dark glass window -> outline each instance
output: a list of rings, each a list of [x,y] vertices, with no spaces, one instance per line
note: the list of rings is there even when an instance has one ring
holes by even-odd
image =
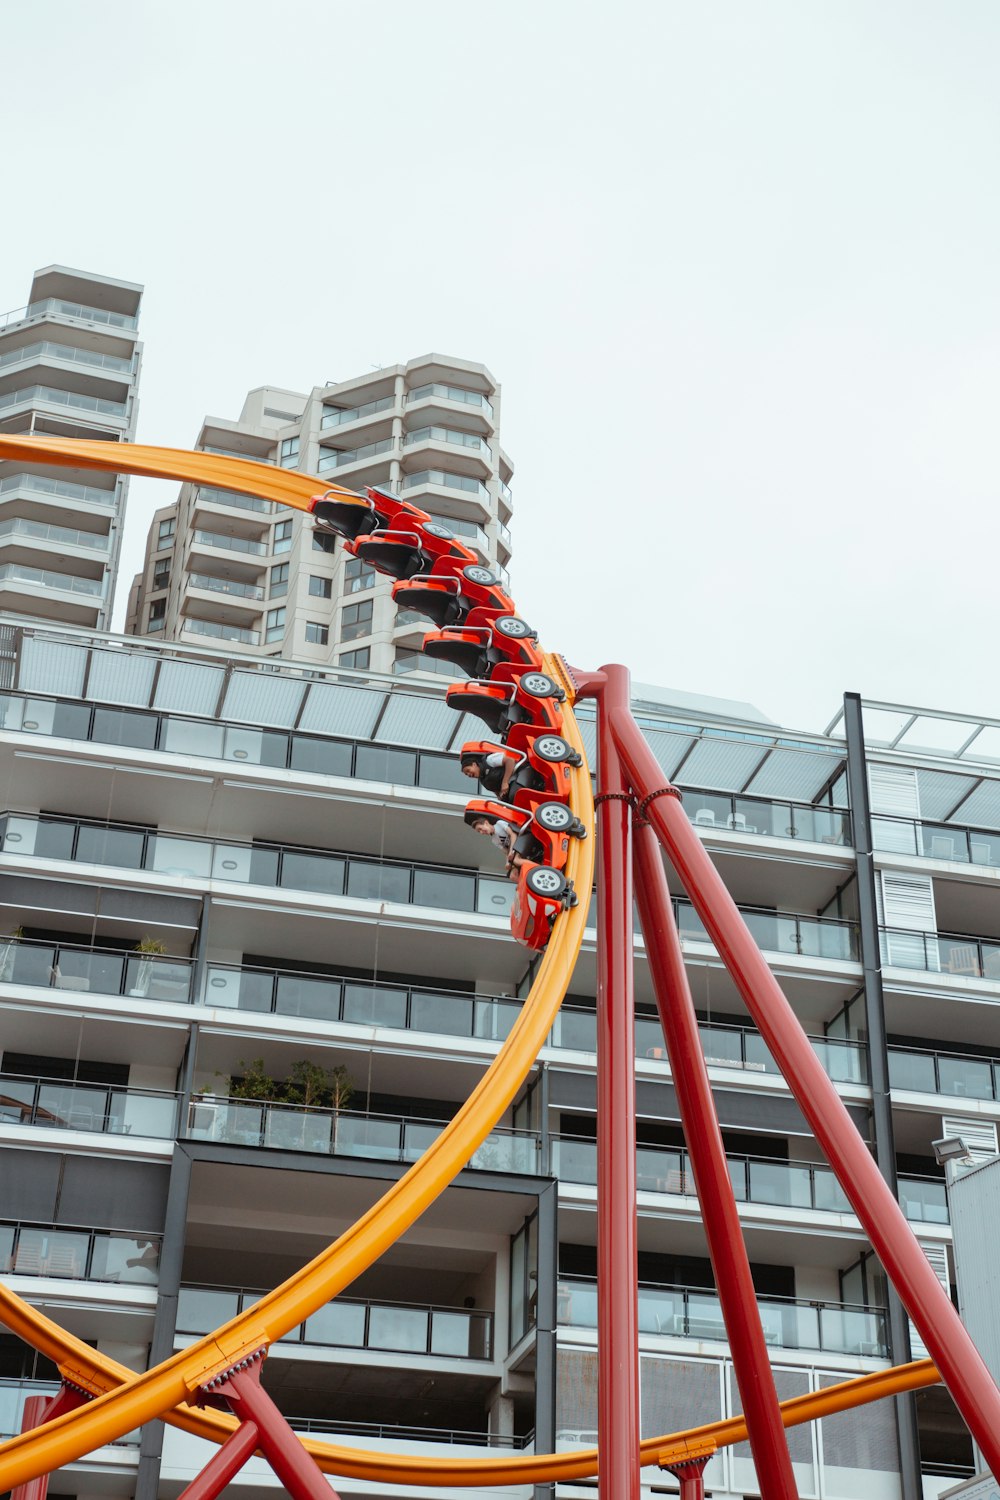
[[[369,647],[341,653],[338,659],[338,665],[357,670],[369,669],[371,652]]]
[[[310,574],[308,592],[312,596],[328,599],[332,598],[332,578]]]
[[[92,737],[95,741],[147,749],[155,749],[158,723],[157,716],[114,709],[95,707]]]
[[[371,862],[353,860],[349,862],[347,895],[358,898],[408,903],[410,898],[410,887],[411,869],[405,866],[381,865]]]
[[[73,823],[43,820],[38,823],[35,840],[34,853],[42,858],[71,859],[75,828]],[[8,842],[12,842],[13,835],[8,835]]]
[[[345,863],[343,859],[321,854],[301,853],[285,850],[282,856],[280,885],[283,887],[334,895],[343,895],[344,887]]]
[[[352,775],[353,745],[347,742],[293,735],[292,740],[291,765],[295,769],[327,775],[348,776]]]
[[[54,706],[52,734],[58,737],[84,740],[88,738],[90,722],[90,704],[57,702]]]
[[[416,777],[416,752],[360,744],[357,749],[355,774],[364,779],[375,781],[414,785]]]
[[[80,861],[99,864],[108,864],[126,868],[142,868],[145,834],[139,830],[81,825],[78,836],[76,858]]]
[[[305,625],[305,639],[307,643],[321,644],[326,645],[329,639],[329,627],[318,622],[307,621]]]
[[[472,784],[469,779],[462,774],[457,757],[421,753],[419,761],[418,782],[420,786],[435,790],[468,792]]]
[[[432,907],[474,911],[476,903],[476,889],[475,878],[472,874],[424,868],[417,868],[414,873],[413,900],[416,904]]]
[[[341,625],[340,636],[342,641],[349,641],[370,633],[373,616],[373,600],[369,599],[345,606],[341,612]]]
[[[353,558],[345,562],[344,581],[344,593],[354,593],[361,592],[373,587],[376,581],[376,572],[361,559]]]

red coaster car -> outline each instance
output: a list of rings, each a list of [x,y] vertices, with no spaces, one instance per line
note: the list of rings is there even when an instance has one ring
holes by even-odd
[[[510,919],[512,934],[519,943],[533,951],[542,951],[547,945],[555,918],[564,910],[576,904],[578,899],[569,880],[559,871],[545,865],[528,863],[521,867]]]
[[[428,518],[413,517],[413,525],[402,526],[403,517],[399,517],[393,528],[381,529],[346,544],[346,550],[384,573],[397,579],[408,579],[417,574],[429,572],[441,563],[457,569],[477,563],[476,553],[457,540],[451,530]]]
[[[424,614],[440,628],[456,624],[478,627],[489,623],[498,616],[514,616],[514,603],[501,587],[498,577],[489,569],[472,563],[463,568],[460,576],[448,576],[432,572],[397,582],[393,588],[393,598],[398,606]]]
[[[455,684],[448,688],[446,698],[448,705],[461,712],[467,712],[482,718],[492,732],[503,739],[514,724],[528,723],[540,731],[551,731],[558,734],[562,726],[562,715],[558,705],[565,697],[564,691],[545,672],[531,671],[523,674],[514,683],[496,683],[478,680]]]
[[[492,824],[502,820],[510,825],[514,833],[511,854],[533,862],[544,863],[557,869],[564,868],[568,854],[569,838],[586,838],[586,828],[565,803],[553,801],[541,802],[531,809],[513,806],[491,799],[476,798],[467,804],[463,818],[470,827],[483,819]]]
[[[472,741],[464,743],[460,752],[461,768],[478,763],[481,768],[480,783],[492,796],[499,797],[504,767],[486,767],[487,756],[498,754],[516,763],[509,779],[507,795],[501,799],[519,807],[531,807],[544,800],[568,800],[570,785],[570,767],[580,763],[580,757],[560,735],[540,734],[519,749],[486,741]]]
[[[469,676],[475,678],[489,678],[494,681],[512,681],[527,670],[539,670],[544,666],[542,657],[533,644],[533,638],[529,636],[511,638],[508,634],[498,629],[499,620],[478,627],[452,626],[426,633],[422,648],[426,655],[452,662]],[[507,616],[499,618],[506,623],[513,621],[516,617]]]

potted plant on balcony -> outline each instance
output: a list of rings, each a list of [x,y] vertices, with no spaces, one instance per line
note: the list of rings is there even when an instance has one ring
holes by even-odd
[[[129,996],[143,998],[147,997],[154,966],[149,957],[143,957],[137,966],[135,987],[129,991]],[[140,955],[165,955],[167,951],[165,943],[161,940],[145,934],[132,950]]]
[[[293,1064],[284,1087],[284,1097],[287,1102],[309,1108],[327,1108],[333,1111],[333,1129],[331,1149],[336,1152],[340,1111],[346,1108],[355,1091],[348,1069],[345,1065],[325,1068],[308,1059],[302,1059]],[[300,1144],[309,1145],[305,1139],[309,1118],[303,1115]]]

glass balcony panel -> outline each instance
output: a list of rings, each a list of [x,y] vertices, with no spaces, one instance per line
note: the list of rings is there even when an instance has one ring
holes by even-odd
[[[640,1332],[668,1336],[683,1331],[685,1326],[684,1293],[673,1289],[640,1286],[638,1292],[638,1315]]]
[[[359,1349],[365,1347],[366,1306],[361,1303],[343,1301],[338,1299],[317,1310],[304,1324],[304,1339],[306,1343]]]
[[[878,851],[914,854],[921,852],[918,845],[917,832],[919,825],[909,820],[883,817],[871,817],[873,848]]]
[[[797,939],[797,927],[795,918],[779,917],[776,913],[745,910],[741,914],[751,935],[759,948],[765,950],[786,953],[799,951]]]
[[[808,1208],[812,1207],[812,1194],[809,1168],[793,1166],[782,1162],[751,1160],[749,1164],[750,1182],[750,1201],[789,1207]]]
[[[410,1024],[414,1030],[444,1035],[467,1037],[472,1034],[473,1004],[471,997],[420,991],[412,991]]]
[[[191,995],[192,966],[189,962],[151,955],[140,957],[130,954],[127,958],[125,985],[129,993],[142,993],[149,999],[169,1001],[176,1003],[189,1003]]]
[[[586,1185],[596,1185],[597,1163],[596,1142],[563,1137],[553,1143],[553,1155],[556,1172],[560,1179],[570,1182]]]
[[[243,726],[230,726],[226,728],[223,754],[225,758],[256,765],[285,767],[287,758],[288,736],[277,731],[259,730]]]
[[[944,1181],[899,1177],[899,1196],[906,1218],[912,1222],[921,1222],[945,1224],[950,1221]]]
[[[578,1051],[591,1052],[596,1051],[596,1015],[592,1012],[575,1010],[564,1007],[557,1016],[553,1037],[553,1045]]]
[[[759,1298],[757,1305],[766,1344],[787,1348],[797,1348],[802,1346],[803,1334],[807,1335],[804,1341],[806,1347],[818,1348],[818,1322],[814,1309]],[[810,1320],[813,1326],[814,1338],[808,1338]],[[805,1314],[804,1319],[799,1320],[798,1313]]]
[[[265,1114],[264,1106],[257,1103],[229,1101],[219,1113],[215,1129],[218,1133],[214,1137],[235,1145],[258,1146],[262,1143]]]
[[[967,1057],[962,1058],[939,1055],[937,1060],[939,1088],[942,1094],[983,1099],[994,1099],[992,1062],[987,1059],[980,1060]]]
[[[157,715],[138,713],[95,707],[91,735],[92,740],[100,742],[145,749],[155,749],[159,721]]]
[[[683,806],[694,826],[709,829],[730,827],[733,814],[733,800],[730,796],[685,788]]]
[[[278,884],[279,849],[263,845],[256,845],[248,852],[245,847],[216,844],[214,873],[221,878],[248,882],[256,885],[274,886]]]
[[[882,1358],[887,1357],[883,1321],[880,1315],[862,1310],[832,1306],[823,1306],[820,1310],[820,1326],[821,1348],[833,1352]]]
[[[407,1121],[403,1122],[403,1137],[402,1158],[407,1161],[415,1161],[437,1138],[442,1127],[434,1122]],[[476,1165],[475,1156],[470,1164]],[[480,1147],[481,1152],[485,1147]]]
[[[7,1274],[11,1272],[13,1265],[14,1243],[15,1232],[13,1224],[0,1225],[0,1274]],[[3,1118],[2,1111],[2,1104],[0,1104],[0,1122]]]
[[[509,916],[516,891],[516,886],[513,882],[481,876],[478,881],[477,910],[481,913],[505,918]]]
[[[138,1091],[115,1090],[110,1094],[107,1128],[110,1133],[124,1134],[161,1139],[172,1139],[176,1132],[177,1102],[173,1096],[142,1093]]]
[[[680,935],[683,941],[694,941],[704,943],[709,943],[709,937],[700,919],[692,907],[682,902],[676,907],[676,913]]]
[[[557,1283],[557,1321],[562,1325],[593,1329],[597,1327],[597,1293],[596,1284],[580,1281],[565,1282],[561,1281]]]
[[[811,1038],[811,1044],[827,1074],[833,1082],[854,1083],[864,1083],[867,1079],[866,1059],[863,1051],[854,1044],[827,1039]]]
[[[757,1032],[747,1031],[744,1035],[744,1044],[746,1064],[747,1068],[756,1071],[762,1071],[772,1074],[777,1074],[779,1070],[777,1065],[763,1039]]]
[[[980,944],[984,977],[995,981],[1000,980],[1000,945],[983,941]]]
[[[937,1083],[934,1058],[933,1054],[890,1048],[888,1052],[890,1087],[932,1094],[937,1093]]]
[[[147,1238],[131,1238],[126,1236],[96,1234],[94,1238],[90,1276],[96,1280],[121,1283],[154,1285],[158,1282],[160,1245],[158,1241]],[[218,1324],[210,1324],[208,1328],[215,1328]]]
[[[636,1151],[637,1186],[640,1190],[676,1194],[684,1192],[685,1186],[681,1153],[662,1149],[639,1146]]]
[[[737,1157],[727,1157],[728,1171],[733,1190],[735,1201],[740,1202],[750,1201],[749,1172],[749,1163],[745,1158]]]
[[[344,982],[343,1021],[359,1025],[405,1029],[407,1024],[407,993],[403,988]]]
[[[968,833],[971,862],[979,865],[1000,866],[1000,835],[976,829],[969,829]]]
[[[6,942],[0,941],[0,982],[46,987],[54,983],[53,972],[57,959],[57,950],[55,946],[10,940]]]
[[[352,775],[354,747],[346,742],[292,735],[291,768],[317,774],[348,777]]]
[[[849,846],[852,838],[849,813],[821,807],[807,809],[797,806],[793,810],[793,818],[798,837],[812,838],[812,841],[830,845]]]
[[[209,967],[205,1003],[214,1006],[234,1007],[243,1010],[267,1013],[271,1011],[274,998],[275,976],[269,972]]]
[[[518,1017],[522,1008],[516,1001],[490,1000],[476,1000],[475,1005],[475,1027],[474,1034],[477,1038],[493,1041],[505,1040]]]
[[[663,1033],[658,1018],[652,1018],[637,1016],[635,1020],[635,1048],[637,1057],[665,1059],[666,1055]]]
[[[441,1356],[457,1358],[486,1357],[481,1353],[473,1354],[471,1346],[472,1323],[468,1313],[431,1309],[431,1332],[430,1353]]]
[[[145,844],[145,835],[142,831],[110,827],[99,827],[83,824],[79,828],[76,853],[77,860],[88,863],[134,869],[142,869]]]
[[[927,857],[952,862],[969,862],[970,856],[968,837],[964,829],[946,825],[914,824],[914,830],[920,846],[917,852]]]
[[[410,866],[381,865],[373,862],[351,859],[347,867],[347,895],[354,898],[408,904],[410,895],[411,871]]]
[[[177,1331],[196,1335],[209,1332],[236,1316],[239,1310],[239,1293],[230,1290],[181,1287],[178,1298]]]
[[[476,880],[474,875],[427,867],[423,868],[414,868],[413,893],[413,903],[422,906],[474,912],[476,908]]]
[[[418,771],[418,785],[427,789],[467,794],[469,787],[469,780],[462,773],[454,757],[445,757],[421,753]]]
[[[158,834],[150,838],[147,868],[157,872],[181,877],[208,879],[212,873],[212,844],[207,841]]]
[[[759,800],[735,797],[732,804],[732,812],[726,825],[730,830],[742,833],[759,835],[791,837],[789,830],[792,826],[788,808],[780,804],[770,804]]]
[[[109,1099],[108,1090],[78,1085],[43,1084],[39,1086],[35,1124],[74,1130],[103,1132],[106,1127]]]
[[[983,958],[981,946],[975,938],[937,934],[936,939],[932,934],[929,938],[928,946],[932,951],[935,945],[939,956],[940,968],[946,973],[967,977],[983,977]]]
[[[425,1309],[372,1305],[369,1310],[369,1325],[368,1348],[391,1351],[424,1353],[427,1349],[429,1312]]]
[[[737,1029],[727,1029],[714,1026],[699,1028],[703,1052],[706,1062],[727,1064],[743,1066],[743,1033]]]
[[[90,1235],[85,1232],[21,1228],[19,1235],[14,1267],[15,1274],[57,1277],[68,1279],[80,1279],[86,1276]]]
[[[342,983],[336,979],[280,973],[277,977],[275,1007],[276,1013],[336,1022],[340,1017]]]
[[[374,746],[359,745],[356,752],[355,775],[363,779],[410,786],[415,785],[417,756],[413,751],[397,750]]]
[[[843,1213],[853,1213],[852,1206],[831,1169],[820,1166],[813,1169],[814,1195],[814,1206],[820,1210]]]
[[[221,724],[169,717],[164,719],[162,746],[165,751],[177,754],[218,759],[223,757],[224,728]]]
[[[300,853],[286,849],[281,856],[281,887],[338,896],[344,893],[345,861],[328,855]]]
[[[331,1149],[333,1125],[333,1116],[326,1113],[270,1106],[267,1111],[265,1142],[267,1146],[290,1150],[298,1150],[328,1154]]]
[[[718,1296],[714,1293],[688,1292],[686,1300],[687,1327],[686,1332],[689,1337],[725,1341],[727,1336]]]
[[[518,1173],[531,1173],[537,1169],[537,1139],[534,1135],[494,1131],[470,1159],[470,1166],[477,1169]]]
[[[401,1160],[401,1121],[364,1118],[341,1114],[333,1143],[336,1154],[394,1161]]]
[[[0,1124],[33,1124],[34,1118],[37,1083],[32,1080],[18,1080],[0,1075]]]

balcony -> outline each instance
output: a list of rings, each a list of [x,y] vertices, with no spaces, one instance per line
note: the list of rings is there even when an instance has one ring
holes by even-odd
[[[325,407],[320,424],[321,430],[347,425],[388,410],[396,405],[396,397],[391,395],[350,408]]]
[[[839,919],[806,917],[796,914],[740,906],[740,911],[752,936],[762,950],[771,952],[855,963],[858,959],[858,939],[856,925]],[[710,943],[709,936],[694,909],[686,900],[674,899],[673,906],[682,942]]]
[[[273,514],[279,508],[275,503],[252,495],[238,493],[207,486],[198,486],[195,496],[196,502],[204,501],[211,504],[217,504],[233,508],[269,515]]]
[[[459,540],[468,546],[475,548],[485,559],[491,555],[491,542],[483,527],[469,520],[432,512],[428,512],[433,520],[451,530]],[[423,621],[426,629],[426,616],[415,616]],[[397,620],[402,612],[397,612]]]
[[[155,830],[36,815],[9,814],[0,816],[0,847],[5,854],[153,872],[173,878],[211,879],[340,897],[403,904],[503,917],[508,915],[515,888],[510,882],[471,869],[364,858],[296,846],[237,843],[159,833]]]
[[[147,1235],[138,1238],[113,1231],[97,1229],[60,1228],[8,1221],[0,1223],[0,1274],[154,1286],[158,1279],[160,1236]],[[0,1432],[4,1420],[0,1416]]]
[[[442,1306],[337,1298],[283,1337],[280,1344],[386,1352],[459,1359],[491,1360],[493,1345],[493,1313]],[[182,1286],[178,1297],[177,1333],[192,1336],[208,1333],[254,1305],[264,1295],[263,1291],[207,1286]]]
[[[441,487],[462,492],[483,502],[488,505],[490,501],[489,491],[485,485],[478,480],[471,477],[439,470],[424,470],[404,476],[401,486],[403,490],[431,487]]]
[[[115,996],[123,995],[181,1003],[190,1003],[193,972],[193,961],[155,955],[58,943],[47,943],[21,938],[0,938],[0,983]]]
[[[367,461],[392,451],[395,446],[395,439],[389,438],[350,449],[339,450],[321,449],[316,472],[321,473],[330,470]]]
[[[133,365],[133,360],[82,348],[46,341],[41,341],[30,345],[21,347],[0,355],[0,369],[8,368],[46,358],[68,363],[77,363],[91,368],[102,369],[131,376]]]
[[[72,546],[107,553],[110,549],[110,534],[85,531],[52,523],[44,523],[20,517],[0,522],[0,541],[10,538],[23,539],[29,543],[34,540],[50,543],[58,547]]]
[[[193,572],[188,575],[188,587],[233,597],[241,600],[258,601],[265,599],[265,590],[262,586],[214,576]]]
[[[872,816],[873,845],[876,851],[908,854],[948,862],[1000,868],[1000,832],[950,824],[936,824],[908,819]]]
[[[484,394],[464,388],[442,383],[430,383],[413,389],[406,396],[407,405],[426,400],[443,400],[459,405],[473,407],[481,411],[492,421],[494,413],[492,405]]]
[[[826,807],[724,794],[683,787],[683,807],[693,825],[702,830],[722,829],[750,835],[804,840],[841,847],[850,847],[852,838],[850,816],[847,812]]]
[[[913,1223],[947,1225],[950,1221],[949,1209],[944,1178],[925,1178],[900,1174],[898,1178],[898,1195],[906,1218]]]
[[[193,535],[193,543],[199,545],[221,550],[256,556],[267,555],[269,548],[264,542],[239,536],[222,534],[196,529]]]
[[[15,406],[55,405],[112,417],[119,421],[125,421],[128,404],[85,395],[80,393],[41,385],[35,385],[0,395],[0,410]]]
[[[203,444],[199,446],[199,451],[229,458],[234,458],[257,463],[274,464],[274,452],[273,445],[269,445],[265,453],[249,452],[227,447]]]
[[[404,439],[404,449],[429,443],[440,443],[469,450],[490,460],[492,459],[492,450],[489,444],[479,435],[440,426],[431,425],[409,431]]]
[[[216,639],[220,639],[250,645],[258,645],[260,641],[259,631],[228,625],[213,621],[187,617],[181,623],[181,632]]]
[[[176,1136],[177,1114],[177,1096],[172,1093],[0,1074],[0,1124],[157,1139],[172,1139]]]
[[[854,1214],[832,1170],[824,1164],[726,1154],[736,1202],[800,1210]],[[697,1197],[694,1177],[686,1151],[642,1145],[636,1149],[637,1187],[642,1191]],[[564,1135],[552,1138],[553,1172],[564,1182],[596,1187],[597,1175],[596,1142]]]
[[[400,1116],[355,1113],[350,1111],[206,1095],[191,1102],[186,1137],[195,1140],[400,1163],[413,1163],[431,1146],[448,1122]],[[492,1131],[467,1164],[471,1169],[533,1174],[538,1170],[539,1137],[533,1132],[499,1128]]]
[[[40,475],[28,473],[19,473],[0,478],[0,496],[17,492],[35,493],[48,497],[64,498],[112,508],[116,505],[117,489],[101,489],[91,486],[53,479]]]
[[[785,1349],[819,1350],[830,1353],[888,1359],[888,1345],[885,1313],[860,1306],[776,1297],[759,1297],[757,1301],[766,1344]],[[720,1302],[715,1291],[660,1284],[639,1283],[639,1333],[723,1342],[728,1340]],[[592,1279],[560,1278],[558,1285],[558,1320],[560,1327],[597,1329],[597,1284]]]
[[[883,965],[1000,982],[1000,940],[985,939],[963,934],[948,934],[889,928],[880,929],[880,946]]]
[[[53,315],[72,318],[117,328],[134,329],[138,327],[138,316],[118,313],[59,298],[47,298],[28,305],[25,311],[26,317],[35,317]]]
[[[890,1046],[888,1050],[890,1084],[891,1088],[940,1096],[982,1099],[992,1102],[1000,1102],[1000,1060],[987,1057],[946,1053]]]
[[[90,579],[52,570],[42,570],[19,563],[0,564],[0,581],[15,584],[23,583],[35,587],[41,587],[66,593],[89,596],[94,599],[103,599],[105,583],[103,579]]]
[[[317,1436],[349,1434],[363,1439],[365,1446],[370,1441],[384,1441],[396,1446],[401,1443],[427,1445],[418,1451],[428,1453],[441,1444],[458,1447],[484,1447],[518,1451],[531,1448],[534,1441],[534,1432],[523,1435],[500,1435],[481,1430],[444,1429],[401,1424],[354,1422],[291,1416],[286,1419],[295,1432]]]

